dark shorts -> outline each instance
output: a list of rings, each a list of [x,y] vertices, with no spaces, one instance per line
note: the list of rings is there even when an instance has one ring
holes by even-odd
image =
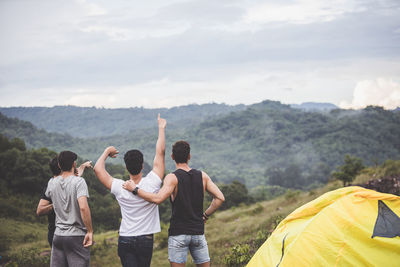
[[[84,236],[60,236],[54,235],[52,249],[50,267],[66,267],[70,266],[79,267],[88,267],[90,260],[90,252],[89,248],[83,247]]]
[[[154,238],[152,233],[148,235],[136,236],[119,236],[118,245],[118,255],[120,258],[123,267],[148,267],[150,266],[153,250],[153,242]]]
[[[55,229],[49,229],[48,232],[48,242],[50,246],[51,248],[52,246],[52,244],[54,236]]]

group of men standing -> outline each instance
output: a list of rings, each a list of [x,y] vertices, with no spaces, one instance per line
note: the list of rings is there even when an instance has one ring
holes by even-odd
[[[215,212],[224,200],[223,194],[206,173],[189,167],[188,163],[190,159],[190,144],[184,141],[178,141],[173,145],[171,158],[175,161],[176,169],[173,173],[167,174],[163,182],[165,170],[165,136],[166,120],[158,116],[158,136],[152,170],[144,178],[142,173],[143,167],[143,155],[138,149],[130,150],[124,154],[124,160],[130,179],[126,181],[114,178],[108,173],[105,167],[105,163],[108,157],[115,158],[118,154],[117,148],[111,146],[106,148],[95,164],[94,171],[100,182],[114,195],[120,206],[122,218],[119,231],[118,252],[122,266],[150,266],[153,251],[154,233],[161,232],[158,205],[169,197],[172,205],[172,213],[170,223],[168,245],[168,256],[171,266],[185,266],[187,255],[190,250],[195,265],[203,267],[210,266],[210,260],[207,243],[204,234],[204,225],[210,215]],[[89,248],[93,243],[93,231],[89,207],[87,200],[89,196],[88,189],[85,181],[81,176],[85,168],[91,168],[91,162],[86,162],[77,169],[76,165],[77,155],[70,151],[64,151],[49,163],[54,176],[50,179],[39,203],[37,211],[38,215],[49,214],[49,243],[52,247],[51,266],[89,266],[90,254]],[[203,200],[205,191],[212,195],[213,199],[209,207],[203,213]]]

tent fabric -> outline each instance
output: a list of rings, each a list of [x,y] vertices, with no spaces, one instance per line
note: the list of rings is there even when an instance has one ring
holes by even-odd
[[[376,236],[387,237],[391,238],[392,237],[400,236],[400,218],[389,208],[387,206],[383,201],[379,200],[378,203],[378,217],[376,222],[375,225],[373,233],[372,238]]]
[[[329,192],[295,210],[282,221],[267,240],[259,249],[249,262],[248,267],[269,266],[375,266],[400,266],[400,240],[399,233],[400,197],[394,195],[381,193],[371,190],[354,186],[343,188]],[[374,229],[379,231],[374,234]]]

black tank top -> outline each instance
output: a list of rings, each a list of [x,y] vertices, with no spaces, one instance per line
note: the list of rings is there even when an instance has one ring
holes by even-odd
[[[172,236],[184,234],[189,235],[200,235],[204,234],[204,223],[202,218],[203,212],[203,200],[204,196],[202,176],[202,172],[194,169],[192,169],[188,172],[178,168],[174,173],[178,180],[178,192],[173,202],[171,198],[172,206],[172,214],[170,222],[169,235]]]

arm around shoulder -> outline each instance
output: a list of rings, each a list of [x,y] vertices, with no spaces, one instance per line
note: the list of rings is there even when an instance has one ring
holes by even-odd
[[[148,201],[156,204],[160,204],[168,198],[173,192],[177,184],[177,179],[175,175],[171,173],[165,177],[163,185],[158,193],[154,194],[152,194],[148,193],[143,190],[138,190],[138,195],[144,199]]]

